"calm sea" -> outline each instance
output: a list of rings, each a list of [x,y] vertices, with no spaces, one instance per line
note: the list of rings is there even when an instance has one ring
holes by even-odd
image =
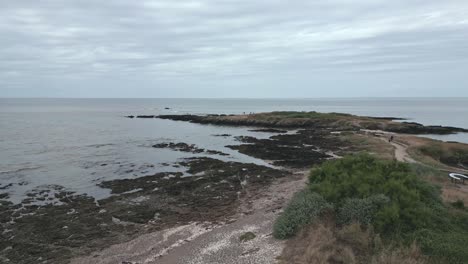
[[[446,125],[468,128],[468,98],[452,99],[407,99],[395,98],[391,99],[195,99],[0,99],[0,193],[9,193],[11,201],[19,202],[28,191],[48,185],[59,185],[80,193],[87,193],[98,198],[109,196],[108,191],[98,188],[95,184],[104,180],[137,177],[160,171],[177,171],[170,164],[180,159],[194,155],[167,150],[151,148],[153,144],[164,142],[182,142],[194,144],[202,148],[217,150],[231,154],[227,157],[217,156],[212,157],[227,160],[265,164],[261,161],[238,153],[223,146],[235,143],[233,137],[214,137],[213,134],[252,135],[258,137],[269,137],[267,133],[250,132],[247,128],[241,128],[210,126],[154,119],[148,120],[123,118],[127,114],[177,114],[188,113],[197,114],[218,113],[233,114],[247,112],[262,112],[282,110],[302,111],[341,112],[361,115],[402,117],[428,125]],[[434,136],[435,138],[468,143],[468,133],[445,136]]]

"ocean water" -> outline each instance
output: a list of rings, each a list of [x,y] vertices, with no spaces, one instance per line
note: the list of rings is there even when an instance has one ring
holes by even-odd
[[[242,154],[224,147],[236,143],[233,137],[215,137],[214,134],[249,135],[260,137],[268,137],[272,134],[250,131],[244,127],[225,127],[194,124],[155,119],[128,119],[123,116],[133,114],[181,114],[185,113],[198,114],[231,114],[285,110],[300,111],[340,112],[371,116],[401,117],[428,125],[444,125],[468,128],[468,98],[438,99],[408,98],[376,99],[366,98],[364,99],[0,99],[0,193],[8,193],[11,201],[20,202],[28,191],[50,185],[61,185],[69,190],[91,195],[99,199],[109,196],[109,191],[95,185],[104,180],[139,177],[160,171],[176,171],[182,169],[172,167],[171,164],[184,158],[201,155],[177,152],[166,149],[153,149],[152,145],[165,142],[183,142],[197,145],[202,148],[221,151],[231,155],[226,157],[215,155],[211,157],[225,160],[256,163],[266,165],[263,161]],[[442,140],[468,143],[468,133],[444,136],[429,136]]]

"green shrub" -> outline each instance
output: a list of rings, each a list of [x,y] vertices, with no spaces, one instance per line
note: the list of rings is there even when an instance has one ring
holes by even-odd
[[[273,234],[275,238],[284,239],[294,236],[302,227],[317,219],[324,210],[333,208],[332,206],[323,199],[323,197],[315,193],[312,193],[307,190],[303,190],[295,194],[294,196],[282,214],[277,219],[273,227]]]
[[[380,194],[381,195],[375,195],[368,198],[362,199],[353,198],[345,200],[343,206],[338,210],[337,215],[337,223],[340,225],[347,225],[356,222],[365,225],[371,224],[376,213],[381,207],[389,203],[390,199],[384,195]]]
[[[436,176],[440,173],[432,169],[420,166],[411,166],[400,162],[380,160],[367,154],[354,155],[338,160],[325,162],[322,166],[313,170],[309,178],[309,192],[320,194],[326,201],[332,203],[335,208],[339,208],[336,213],[337,224],[346,224],[357,222],[364,224],[371,224],[375,231],[381,235],[384,240],[409,245],[415,241],[421,248],[424,254],[431,257],[431,261],[435,263],[468,263],[468,251],[466,247],[468,243],[468,213],[464,210],[455,210],[444,205],[440,198],[440,190],[421,179],[425,176]],[[456,201],[453,206],[457,208],[463,208],[465,204]]]
[[[455,231],[444,232],[428,229],[417,230],[414,235],[415,239],[421,247],[422,251],[431,256],[434,263],[446,263],[457,264],[468,263],[468,250],[466,250],[467,240],[467,233]]]
[[[433,223],[432,207],[440,207],[441,203],[437,189],[419,179],[406,164],[394,161],[380,160],[367,154],[361,154],[354,156],[349,156],[342,159],[325,162],[322,166],[312,171],[309,180],[310,191],[319,193],[329,202],[334,203],[339,209],[347,199],[363,199],[374,195],[383,194],[389,198],[390,202],[377,210],[374,217],[374,226],[378,232],[388,234],[403,233],[411,231],[418,227],[427,227]]]

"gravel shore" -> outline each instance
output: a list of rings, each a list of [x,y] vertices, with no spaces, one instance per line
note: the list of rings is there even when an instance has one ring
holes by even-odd
[[[227,264],[274,263],[284,247],[284,243],[272,237],[272,226],[274,221],[291,196],[305,185],[307,172],[297,172],[290,177],[278,179],[266,190],[260,193],[248,194],[242,199],[238,214],[228,223],[215,224],[207,223],[194,223],[144,235],[126,243],[114,245],[106,249],[92,254],[88,256],[72,260],[72,264],[112,264],[116,263],[137,264],[149,263],[168,264],[199,264],[222,263]],[[241,242],[239,237],[247,232],[251,232],[256,235],[252,240]]]

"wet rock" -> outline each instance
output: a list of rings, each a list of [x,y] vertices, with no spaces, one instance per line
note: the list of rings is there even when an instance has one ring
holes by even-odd
[[[289,134],[273,136],[269,139],[259,139],[247,136],[236,137],[236,139],[247,144],[226,146],[229,148],[237,150],[242,153],[248,155],[261,159],[273,161],[274,165],[296,168],[309,168],[314,165],[318,164],[331,157],[323,152],[328,151],[336,151],[344,144],[335,136],[328,131],[302,130],[295,134]]]
[[[261,129],[249,130],[249,131],[253,132],[257,132],[274,133],[285,133],[289,132],[286,130],[282,130],[270,128],[263,128],[265,129]]]
[[[212,155],[218,155],[225,156],[229,156],[229,154],[219,151],[213,150],[207,150],[206,153]]]
[[[9,188],[13,186],[13,183],[11,183],[1,186],[0,184],[0,190],[4,190]]]
[[[229,137],[233,135],[230,134],[215,134],[211,136],[220,137]]]
[[[468,132],[468,130],[460,128],[453,127],[437,126],[425,126],[421,124],[412,122],[403,122],[404,125],[396,125],[392,124],[387,127],[386,131],[398,133],[415,134],[436,134],[443,135],[456,133],[461,132]]]
[[[47,263],[66,263],[68,259],[75,255],[84,254],[103,246],[122,241],[121,236],[130,236],[136,231],[131,227],[124,228],[111,223],[111,215],[104,213],[99,214],[100,208],[94,199],[85,195],[76,195],[54,186],[54,191],[58,191],[56,196],[60,203],[55,205],[51,204],[36,205],[26,201],[19,205],[14,205],[10,203],[0,205],[0,219],[2,230],[9,230],[9,232],[3,232],[0,241],[0,250],[11,246],[11,250],[1,253],[13,263],[37,263],[38,258]],[[47,191],[41,190],[33,193],[30,199],[36,201],[40,200]]]
[[[70,258],[90,253],[113,244],[128,241],[141,234],[196,221],[224,221],[232,218],[237,211],[239,200],[245,193],[259,192],[275,179],[288,175],[283,171],[257,165],[223,161],[209,158],[190,158],[178,164],[187,168],[186,174],[165,172],[133,179],[124,179],[101,182],[99,186],[110,189],[113,195],[108,198],[97,201],[93,198],[86,195],[79,195],[57,185],[44,186],[31,191],[21,204],[13,204],[8,201],[0,200],[0,253],[0,262],[8,258],[11,263],[37,263],[38,258],[47,263],[67,263]],[[52,196],[55,203],[46,203]]]
[[[468,132],[468,129],[454,127],[434,126],[425,126],[421,124],[408,122],[394,122],[399,118],[377,118],[336,113],[298,112],[272,112],[270,113],[253,114],[248,116],[242,115],[233,116],[211,115],[202,116],[192,115],[164,115],[156,116],[156,118],[178,121],[183,121],[202,124],[224,125],[237,126],[249,126],[275,128],[287,128],[296,129],[300,128],[319,129],[331,128],[337,131],[356,131],[363,129],[380,130],[399,133],[416,134],[450,134],[462,132]]]
[[[266,185],[274,179],[285,176],[284,172],[266,167],[256,165],[222,161],[209,158],[192,158],[180,163],[189,169],[186,171],[194,176],[185,177],[180,173],[173,174],[167,173],[160,173],[135,179],[127,179],[102,182],[101,187],[111,189],[113,194],[122,194],[98,201],[113,216],[123,221],[138,223],[187,223],[191,221],[215,221],[228,218],[234,213],[239,198],[238,193],[251,188],[258,189]],[[133,203],[134,199],[138,199],[139,203]],[[107,206],[118,203],[118,206]],[[244,181],[248,185],[242,185]],[[133,192],[130,190],[138,190]]]
[[[256,238],[256,235],[254,233],[250,232],[247,232],[243,234],[239,237],[240,242],[247,242]]]
[[[174,143],[170,142],[172,143],[162,143],[154,145],[153,144],[153,148],[163,148],[172,149],[170,150],[185,152],[195,154],[199,154],[203,153],[213,155],[229,156],[229,154],[224,153],[220,151],[212,150],[207,150],[200,148],[198,148],[195,144],[179,143]]]
[[[135,117],[138,118],[149,118],[149,119],[157,117],[154,115],[139,115]]]
[[[128,115],[130,116],[126,116],[126,117],[132,119],[136,117],[133,115]]]
[[[154,148],[166,148],[171,149],[177,151],[192,153],[202,153],[206,150],[195,147],[197,146],[193,144],[181,143],[174,143],[170,142],[172,143],[162,143],[151,146]]]

